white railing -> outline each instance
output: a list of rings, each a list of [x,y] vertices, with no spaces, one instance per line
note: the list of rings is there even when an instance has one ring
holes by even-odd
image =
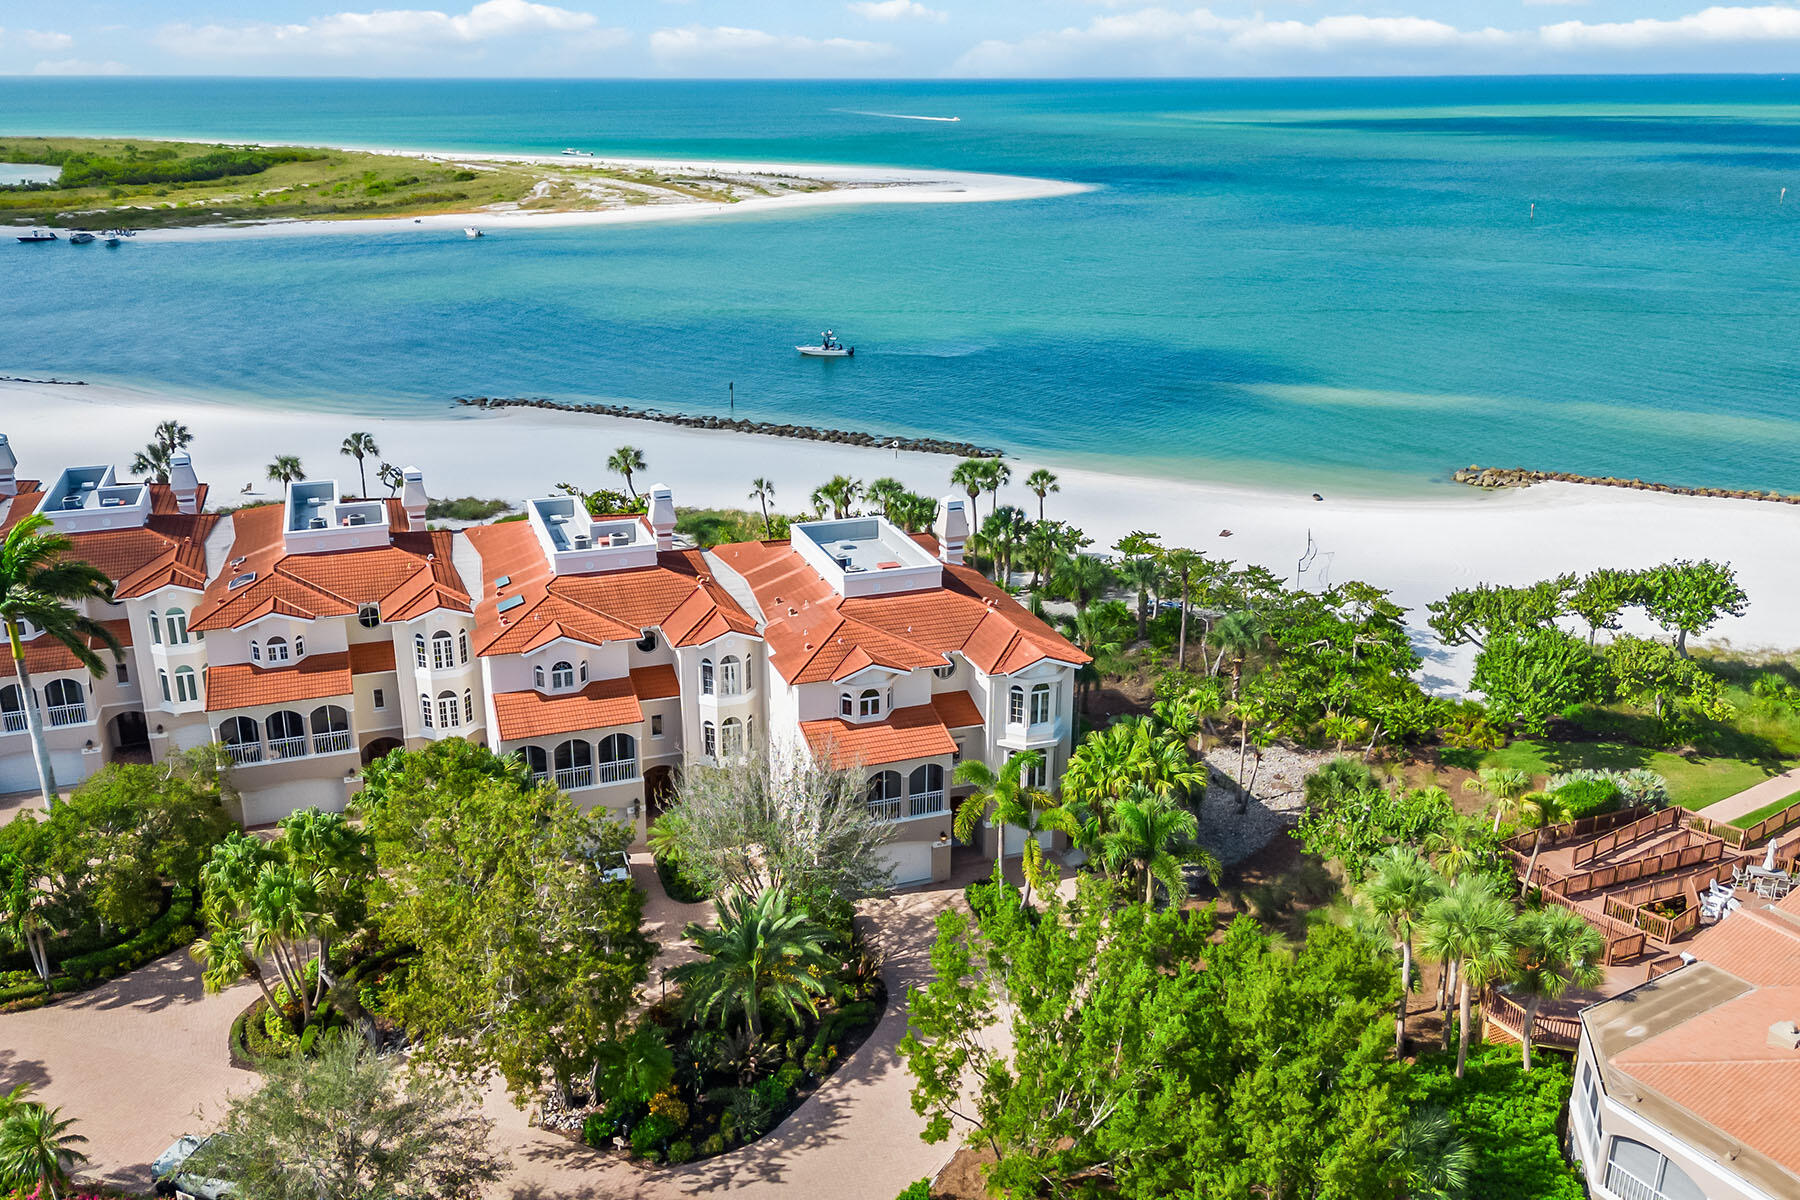
[[[879,819],[895,820],[901,816],[902,800],[898,796],[890,799],[873,799],[867,802],[870,813]]]
[[[0,715],[0,727],[3,727],[4,732],[19,732],[25,730],[27,726],[26,714],[22,711],[9,711]]]
[[[314,734],[314,754],[329,754],[347,751],[352,748],[352,736],[349,731],[330,731]]]
[[[1666,1200],[1664,1194],[1656,1187],[1640,1179],[1614,1162],[1608,1162],[1605,1187],[1623,1200]]]
[[[607,784],[616,783],[635,779],[638,774],[638,761],[634,758],[609,762],[603,762],[598,765],[598,782]]]
[[[294,737],[270,739],[267,745],[272,759],[286,759],[304,756],[306,752],[306,739],[303,735]]]
[[[921,793],[912,794],[909,798],[909,817],[919,817],[939,814],[945,811],[945,792],[940,789]]]
[[[557,786],[565,791],[582,789],[594,786],[594,769],[591,765],[556,769],[555,774]]]
[[[225,750],[234,763],[241,765],[262,762],[262,747],[260,743],[225,744]]]
[[[534,785],[543,783],[549,781],[552,777],[550,772],[547,770],[541,772],[535,771],[529,772],[529,780]]]
[[[57,727],[85,723],[87,719],[86,703],[76,704],[51,706],[48,711],[51,725]]]

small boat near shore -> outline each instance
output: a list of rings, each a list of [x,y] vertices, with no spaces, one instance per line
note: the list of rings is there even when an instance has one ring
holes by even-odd
[[[59,240],[58,236],[52,231],[45,229],[33,229],[27,233],[16,236],[19,243],[47,243]]]
[[[796,349],[801,356],[827,358],[846,358],[854,356],[854,348],[844,345],[835,335],[834,331],[826,330],[820,336],[820,343],[815,345],[797,345]]]
[[[483,237],[484,233],[479,227],[469,226],[464,228],[465,236],[470,239],[475,239]]]
[[[69,245],[83,245],[93,243],[96,239],[96,235],[88,231],[78,231],[70,234],[68,239]]]

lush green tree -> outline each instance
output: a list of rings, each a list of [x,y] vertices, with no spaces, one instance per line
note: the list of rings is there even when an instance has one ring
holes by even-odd
[[[971,529],[979,529],[978,498],[987,487],[988,477],[984,460],[980,458],[968,458],[958,462],[950,473],[950,484],[966,491],[970,501],[969,523]]]
[[[1415,1111],[1403,1125],[1394,1150],[1394,1160],[1404,1164],[1403,1189],[1406,1200],[1462,1200],[1474,1178],[1476,1155],[1473,1147],[1458,1133],[1455,1122],[1448,1112],[1440,1108],[1427,1107]]]
[[[1488,795],[1493,802],[1494,816],[1492,828],[1497,831],[1503,818],[1516,801],[1530,790],[1533,776],[1517,768],[1483,767],[1475,776],[1463,781],[1463,791]]]
[[[1578,1169],[1565,1157],[1563,1137],[1571,1091],[1571,1069],[1565,1060],[1553,1058],[1524,1073],[1511,1047],[1481,1044],[1471,1048],[1464,1078],[1452,1074],[1453,1055],[1422,1056],[1407,1076],[1406,1092],[1416,1114],[1440,1110],[1448,1114],[1458,1135],[1472,1155],[1470,1195],[1478,1200],[1522,1198],[1533,1200],[1587,1200],[1589,1193]],[[1432,1195],[1409,1190],[1407,1197]]]
[[[44,718],[25,655],[26,628],[34,630],[33,640],[40,638],[61,645],[94,677],[105,675],[106,667],[95,647],[107,649],[115,663],[123,662],[123,648],[110,627],[84,615],[79,607],[88,601],[110,602],[113,583],[100,568],[71,557],[73,544],[68,536],[55,531],[50,519],[34,511],[14,524],[0,543],[0,627],[7,637],[13,661],[14,674],[24,698],[26,724],[39,777],[40,794],[49,807],[59,796],[44,732]]]
[[[1702,633],[1724,617],[1742,615],[1748,608],[1748,598],[1729,565],[1706,560],[1677,560],[1644,573],[1642,602],[1647,615],[1662,628],[1675,634],[1674,647],[1685,658],[1687,640],[1691,635]]]
[[[1407,1006],[1411,989],[1414,939],[1430,906],[1444,892],[1444,881],[1411,845],[1392,845],[1371,860],[1369,877],[1359,892],[1359,897],[1387,929],[1401,953],[1400,972],[1400,994],[1396,1016],[1395,1053],[1404,1054]]]
[[[1480,648],[1496,634],[1550,625],[1567,609],[1567,597],[1576,587],[1576,577],[1570,574],[1522,587],[1508,587],[1486,584],[1456,591],[1428,605],[1428,623],[1447,645],[1472,644]]]
[[[1371,960],[1356,934],[1322,925],[1290,956],[1243,917],[1214,945],[1212,914],[1119,903],[1111,885],[1084,875],[1071,902],[1052,892],[1040,914],[978,899],[978,923],[954,909],[939,915],[931,982],[908,995],[909,1031],[899,1050],[914,1078],[913,1109],[927,1119],[926,1141],[941,1142],[957,1127],[967,1144],[987,1146],[997,1158],[987,1182],[1005,1197],[1075,1196],[1096,1189],[1124,1200],[1176,1197],[1235,1200],[1247,1195],[1304,1196],[1332,1200],[1391,1195],[1401,1170],[1390,1158],[1405,1112],[1394,1095],[1402,1073],[1392,1057],[1386,1028],[1394,973]]]
[[[868,485],[865,492],[866,497],[870,502],[878,507],[882,516],[892,520],[892,509],[909,491],[900,480],[890,477],[883,477],[875,480]]]
[[[1078,553],[1064,554],[1057,562],[1048,581],[1048,589],[1053,595],[1071,601],[1079,612],[1089,608],[1117,583],[1117,578],[1111,566],[1097,555]]]
[[[635,474],[644,471],[647,466],[646,459],[640,449],[628,445],[617,447],[607,459],[607,471],[623,476],[633,502],[637,499],[634,483]]]
[[[1513,989],[1525,996],[1522,1048],[1523,1070],[1532,1068],[1532,1049],[1536,1015],[1543,1001],[1560,998],[1570,987],[1594,988],[1604,980],[1605,937],[1576,912],[1554,905],[1525,913],[1519,920],[1511,940],[1516,958],[1509,975]]]
[[[1029,523],[1021,509],[1008,505],[996,506],[983,523],[980,532],[980,541],[994,565],[994,578],[1004,586],[1010,585],[1014,559],[1029,529]]]
[[[645,1102],[668,1087],[675,1074],[673,1054],[660,1027],[650,1021],[641,1021],[622,1037],[602,1044],[598,1049],[600,1094]]]
[[[928,496],[907,492],[896,499],[888,509],[888,517],[895,524],[909,533],[917,533],[930,529],[935,521],[938,501]]]
[[[1045,518],[1044,505],[1047,494],[1060,491],[1057,475],[1042,467],[1032,471],[1024,480],[1024,486],[1037,497],[1039,508],[1038,520],[1042,522]]]
[[[368,493],[366,478],[365,458],[374,456],[379,460],[379,449],[372,435],[366,432],[353,432],[345,438],[340,448],[340,453],[345,456],[354,458],[358,465],[360,489],[359,494],[366,497]]]
[[[760,476],[752,480],[752,488],[747,497],[759,505],[763,518],[765,539],[773,536],[769,507],[770,503],[775,497],[775,485],[768,478]]]
[[[1530,793],[1521,799],[1519,806],[1520,822],[1527,828],[1535,830],[1532,853],[1521,883],[1521,894],[1528,893],[1546,831],[1553,826],[1573,820],[1575,815],[1567,798],[1560,792]]]
[[[173,454],[193,443],[193,435],[185,424],[172,419],[159,422],[155,428],[151,443],[134,457],[131,467],[132,473],[152,482],[168,484]]]
[[[1605,662],[1620,700],[1650,710],[1664,740],[1670,739],[1697,720],[1721,720],[1731,712],[1721,679],[1664,642],[1622,635],[1605,648]]]
[[[1156,884],[1162,884],[1171,904],[1180,904],[1189,895],[1183,867],[1188,864],[1197,865],[1216,884],[1223,870],[1216,856],[1195,841],[1199,826],[1193,813],[1141,783],[1134,783],[1127,795],[1113,806],[1109,829],[1102,839],[1102,853],[1110,864],[1123,865],[1143,879],[1143,903],[1154,904]]]
[[[1584,642],[1551,625],[1503,631],[1491,637],[1477,655],[1471,686],[1483,695],[1489,714],[1527,734],[1540,735],[1546,732],[1550,720],[1572,705],[1599,698],[1603,671],[1595,654]]]
[[[1265,637],[1265,627],[1261,617],[1247,609],[1224,614],[1213,626],[1208,636],[1219,652],[1211,673],[1217,675],[1221,666],[1228,660],[1231,667],[1229,700],[1235,702],[1239,698],[1244,665],[1250,656],[1262,648]]]
[[[827,991],[822,975],[832,963],[829,948],[835,936],[803,909],[792,905],[786,890],[772,887],[753,896],[738,892],[715,902],[718,919],[716,927],[692,922],[684,932],[704,957],[670,969],[666,976],[683,987],[683,1004],[700,1020],[718,1019],[724,1025],[733,1013],[741,1013],[753,1042],[762,1040],[764,1009],[772,1006],[794,1021],[802,1009],[817,1014],[816,1000]]]
[[[391,498],[404,485],[404,471],[399,467],[386,462],[382,462],[378,465],[377,474],[378,483],[389,488],[389,494]]]
[[[842,474],[834,476],[813,491],[810,502],[822,517],[828,512],[834,519],[843,519],[850,516],[857,501],[863,494],[864,485],[858,480]]]
[[[4,1119],[0,1119],[0,1186],[23,1189],[35,1187],[44,1200],[58,1200],[60,1188],[68,1188],[71,1170],[87,1162],[87,1156],[76,1148],[88,1142],[86,1137],[73,1131],[74,1119],[62,1117],[60,1109],[21,1099],[16,1090],[9,1099]]]
[[[1628,570],[1601,568],[1586,574],[1565,600],[1568,611],[1589,625],[1588,645],[1592,646],[1600,630],[1614,631],[1619,628],[1619,618],[1625,609],[1643,603],[1644,583],[1642,573]]]
[[[291,454],[281,454],[272,459],[267,469],[267,479],[285,486],[297,482],[304,481],[307,477],[299,457]]]
[[[1488,881],[1478,876],[1465,876],[1457,880],[1426,909],[1421,952],[1452,962],[1457,969],[1458,1040],[1455,1075],[1461,1079],[1469,1046],[1472,991],[1500,978],[1510,966],[1515,915],[1511,904],[1497,895]]]
[[[641,932],[643,894],[627,883],[607,883],[595,865],[596,857],[629,843],[631,831],[597,816],[584,816],[554,787],[525,783],[516,763],[455,739],[389,756],[356,799],[380,866],[369,904],[386,943],[413,947],[414,952],[391,985],[391,1011],[421,1042],[421,1054],[444,1069],[475,1077],[497,1070],[516,1098],[532,1095],[548,1074],[565,1093],[599,1067],[593,1048],[616,1037],[632,1009],[656,948]]]
[[[509,1171],[507,1160],[490,1146],[492,1127],[470,1091],[438,1075],[406,1070],[399,1058],[377,1055],[357,1038],[329,1033],[317,1055],[273,1060],[261,1065],[262,1083],[256,1090],[231,1097],[216,1133],[182,1167],[187,1174],[234,1180],[244,1196],[264,1200],[476,1200]]]
[[[952,825],[957,839],[966,842],[972,839],[974,831],[985,816],[994,830],[996,877],[1002,874],[1006,831],[1008,826],[1035,826],[1033,811],[1048,808],[1053,803],[1048,793],[1027,783],[1026,773],[1042,767],[1045,758],[1041,751],[1029,750],[1011,755],[997,771],[979,759],[969,758],[958,764],[954,772],[956,782],[972,785],[973,791],[956,812]]]
[[[1307,852],[1325,860],[1341,862],[1347,878],[1358,879],[1366,876],[1375,857],[1386,848],[1397,845],[1419,845],[1449,822],[1455,810],[1446,794],[1439,788],[1395,789],[1366,785],[1307,789],[1308,803],[1297,824],[1296,835]]]

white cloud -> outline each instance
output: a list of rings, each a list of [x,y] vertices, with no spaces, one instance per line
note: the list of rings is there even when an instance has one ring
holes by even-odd
[[[942,22],[948,18],[946,12],[928,7],[913,0],[861,0],[847,5],[849,10],[872,21],[891,22],[909,19]]]
[[[1523,4],[1529,7],[1534,6],[1540,7],[1563,6],[1585,6],[1590,0],[1520,0]]]
[[[1205,7],[1186,10],[1153,7],[1096,16],[1085,25],[1041,32],[1015,41],[989,40],[972,47],[952,68],[953,74],[1019,76],[1120,74],[1127,75],[1318,73],[1344,74],[1353,70],[1429,72],[1553,64],[1584,53],[1588,58],[1638,51],[1678,52],[1696,47],[1735,44],[1766,50],[1773,44],[1800,42],[1800,8],[1770,5],[1755,7],[1714,7],[1685,17],[1591,24],[1573,20],[1522,30],[1466,29],[1424,17],[1344,15],[1309,21],[1222,16]],[[1526,0],[1530,3],[1580,3],[1586,0]]]
[[[462,14],[451,14],[435,10],[385,10],[335,13],[294,24],[193,25],[177,24],[164,27],[157,36],[158,44],[179,54],[199,56],[270,56],[301,55],[341,57],[369,54],[401,54],[442,47],[468,47],[499,39],[548,34],[577,35],[593,48],[619,44],[629,39],[623,30],[601,29],[594,14],[520,0],[484,0]]]
[[[66,50],[73,46],[74,38],[66,33],[30,30],[21,31],[20,37],[30,49],[41,52],[52,52]]]
[[[880,61],[897,53],[891,45],[838,37],[819,39],[725,26],[694,26],[658,29],[649,37],[651,56],[662,65],[678,69],[700,66],[715,69],[751,68],[777,74],[795,75]]]
[[[120,75],[130,73],[130,68],[124,64],[116,61],[92,61],[70,58],[58,60],[43,60],[34,65],[32,73],[39,76],[59,75],[78,76],[101,75]]]

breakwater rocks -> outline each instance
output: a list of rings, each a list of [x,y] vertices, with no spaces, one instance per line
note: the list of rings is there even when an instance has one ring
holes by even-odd
[[[1636,478],[1599,477],[1563,472],[1529,470],[1522,468],[1495,468],[1473,465],[1453,472],[1452,481],[1484,489],[1524,487],[1541,482],[1562,482],[1660,492],[1681,495],[1756,500],[1800,505],[1800,494],[1785,494],[1773,491],[1747,490],[1680,486],[1641,480]]]
[[[67,380],[54,378],[40,379],[22,377],[0,376],[0,383],[13,383],[39,385],[78,386],[86,386],[85,381],[77,380]]]
[[[779,424],[726,417],[695,415],[596,403],[572,403],[540,398],[515,397],[509,398],[455,396],[456,404],[484,409],[533,408],[650,421],[693,428],[726,431],[875,448],[948,455],[966,458],[1002,458],[1002,451],[969,443],[932,438],[902,437],[802,425]]]

